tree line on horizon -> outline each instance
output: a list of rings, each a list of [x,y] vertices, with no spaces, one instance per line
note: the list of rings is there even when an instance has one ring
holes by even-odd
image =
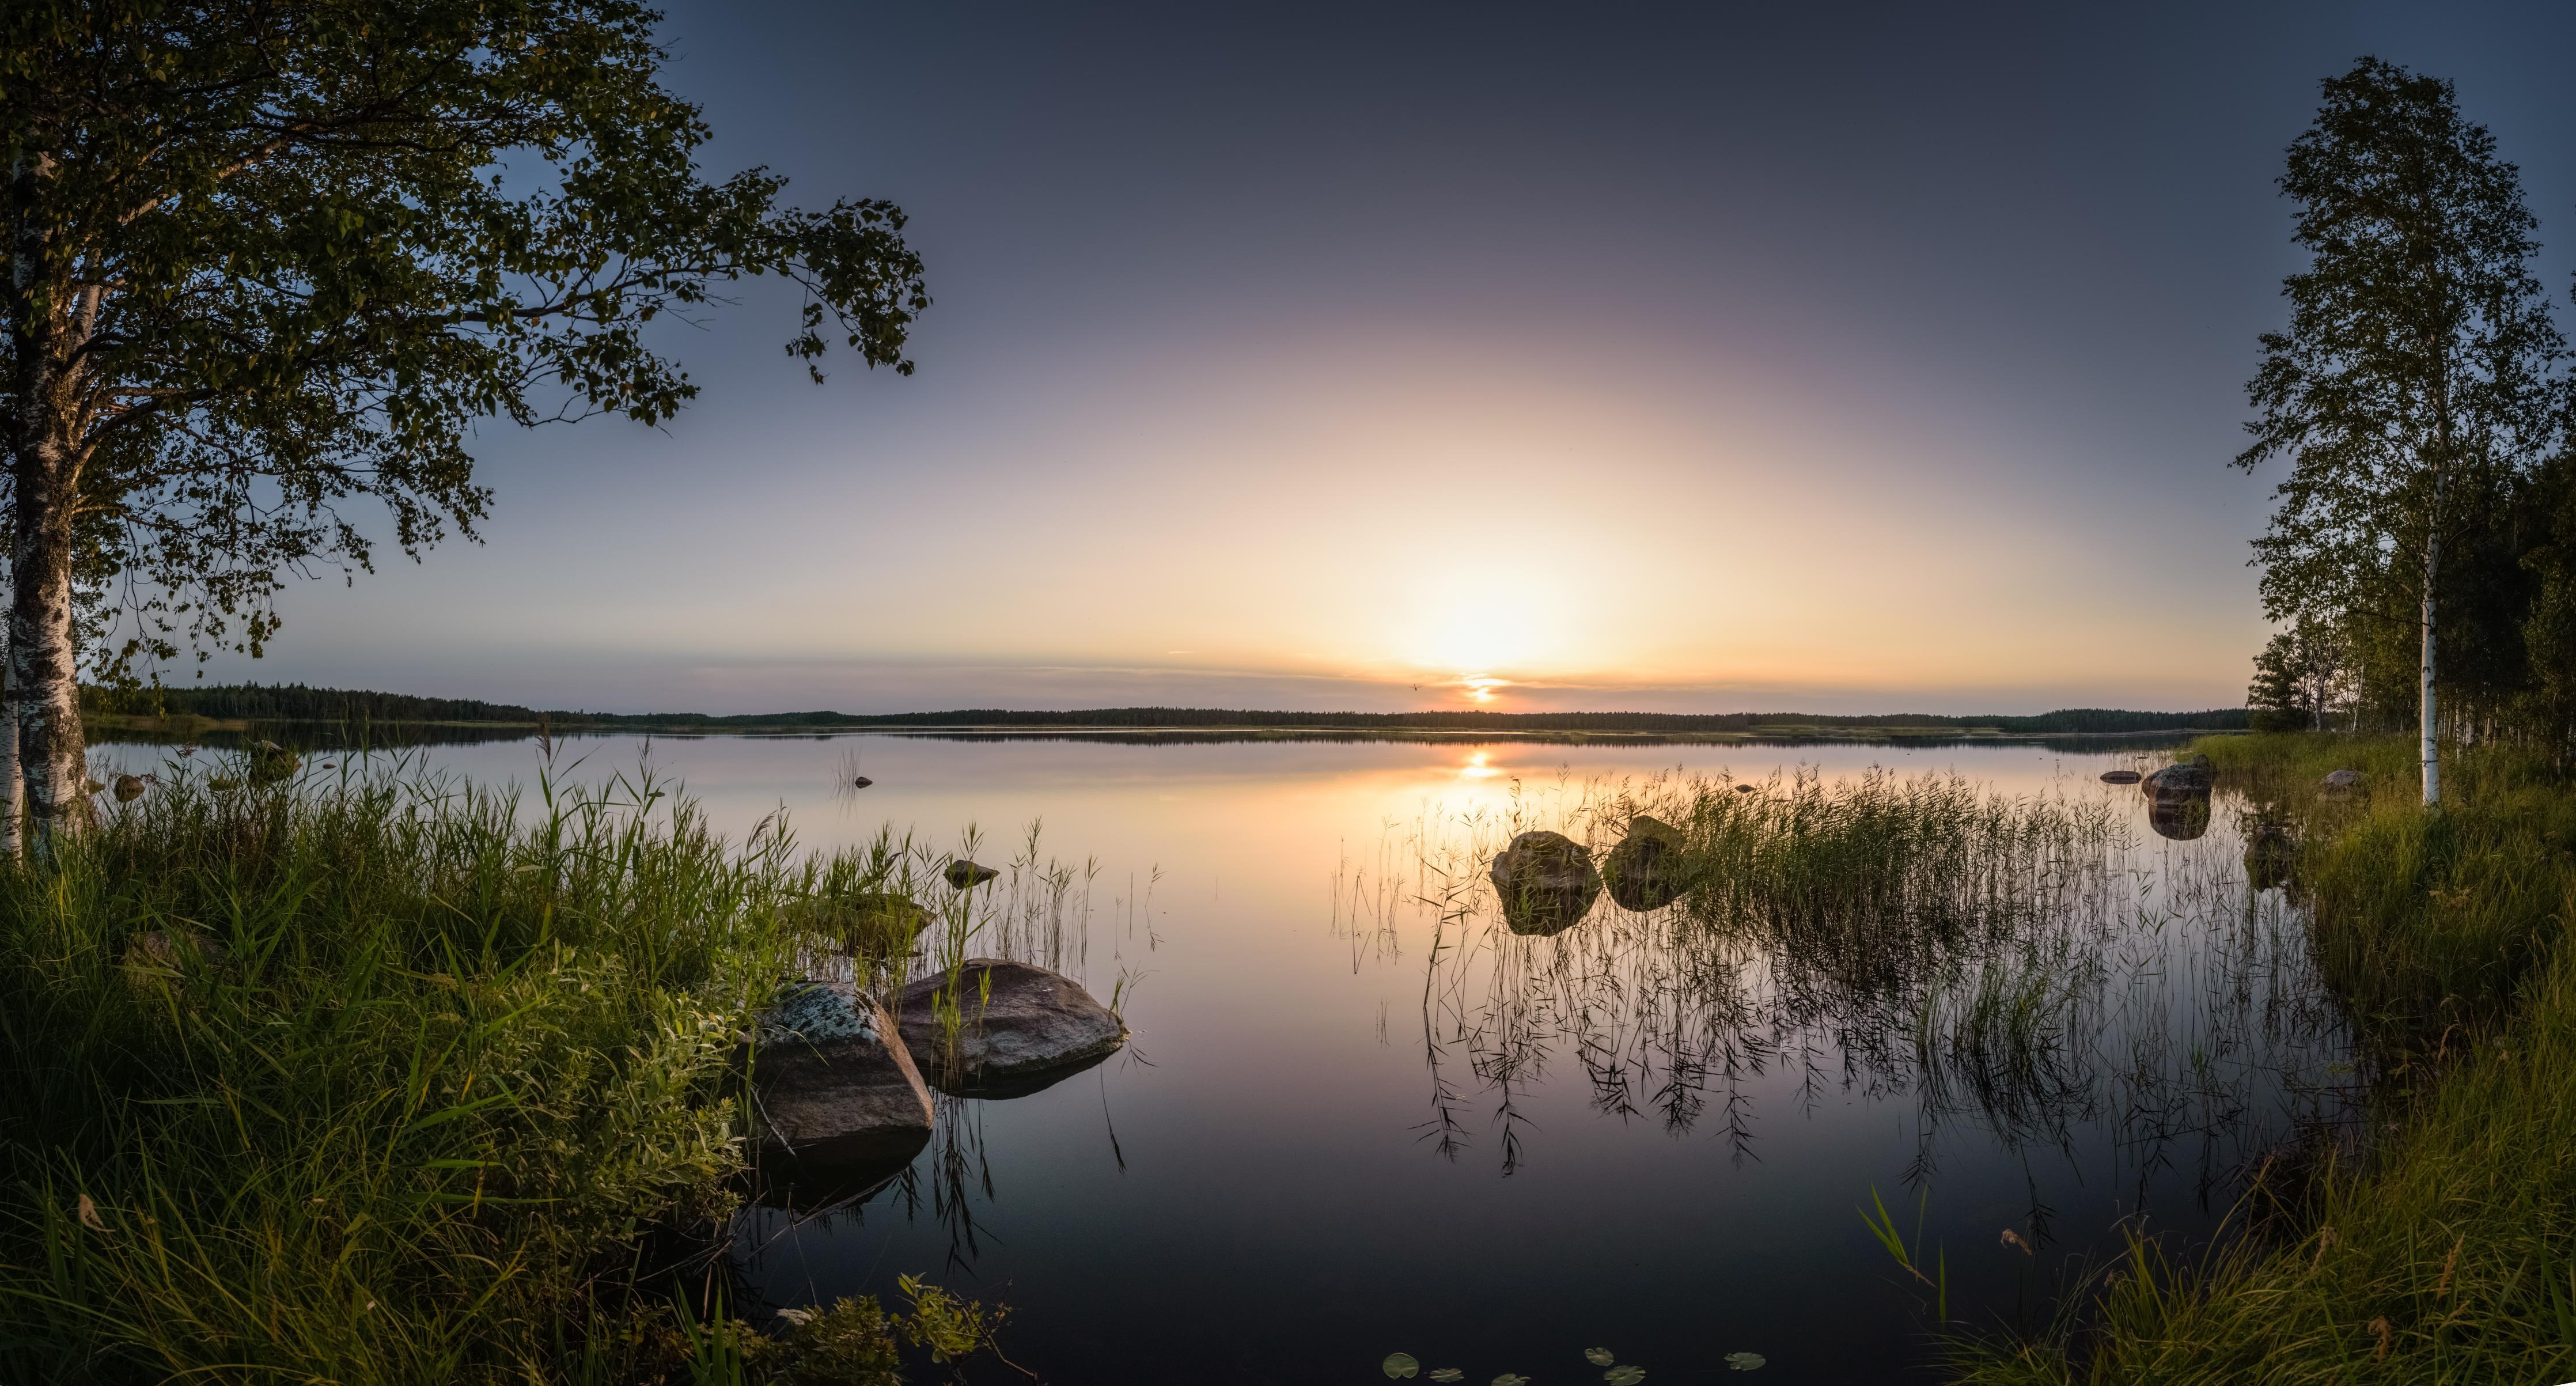
[[[701,713],[622,714],[540,709],[496,702],[314,687],[298,683],[162,688],[84,687],[83,710],[93,715],[195,716],[213,719],[366,723],[449,722],[586,727],[866,727],[870,726],[1369,727],[1570,731],[1749,731],[1781,725],[1877,729],[1914,727],[2050,734],[2243,729],[2249,722],[2244,708],[2181,712],[2067,708],[2036,715],[1844,714],[1765,712],[1702,714],[1638,712],[1504,712],[1462,709],[1382,713],[1147,707],[1059,710],[964,709],[892,714],[856,714],[822,711],[721,715]]]

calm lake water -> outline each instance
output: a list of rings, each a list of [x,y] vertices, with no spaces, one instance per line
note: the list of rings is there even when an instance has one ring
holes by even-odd
[[[650,766],[680,782],[736,837],[783,807],[801,844],[823,850],[894,832],[996,865],[1027,857],[993,897],[1025,921],[1055,911],[1063,966],[1105,1000],[1116,989],[1134,1039],[1107,1065],[1010,1101],[942,1101],[940,1133],[904,1178],[859,1206],[812,1218],[756,1211],[736,1239],[753,1281],[774,1306],[892,1290],[901,1272],[1011,1305],[1010,1354],[1055,1382],[1368,1381],[1396,1350],[1480,1384],[1508,1371],[1547,1383],[1601,1380],[1585,1349],[1607,1348],[1657,1381],[1837,1382],[1928,1380],[1934,1320],[1998,1329],[2046,1320],[2062,1286],[2118,1249],[2124,1228],[2186,1247],[2209,1237],[2262,1153],[2351,1102],[2345,1035],[2310,978],[2301,917],[2280,890],[2251,890],[2230,797],[2195,841],[2156,836],[2139,792],[2097,780],[2140,754],[2016,744],[1731,746],[1309,741],[1171,744],[867,735],[827,738],[577,739],[578,779]],[[1879,977],[1707,941],[1678,919],[1611,908],[1553,939],[1513,937],[1478,884],[1484,859],[1516,830],[1579,820],[1587,801],[1681,772],[1752,782],[1873,773],[1960,775],[1995,794],[2046,797],[2115,825],[2116,834],[2005,947],[1965,947],[1947,974]],[[429,748],[430,764],[488,782],[535,779],[529,742]],[[1904,1272],[1863,1223],[1879,1199],[1947,1296]],[[158,748],[114,745],[100,759],[148,769]],[[1036,879],[1050,861],[1074,868],[1063,890]],[[1729,1370],[1737,1352],[1767,1359],[1752,1377]]]

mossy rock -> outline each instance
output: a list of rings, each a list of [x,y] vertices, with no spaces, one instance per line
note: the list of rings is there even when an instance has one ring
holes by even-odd
[[[1522,833],[1492,862],[1491,877],[1507,924],[1516,934],[1545,936],[1559,933],[1584,918],[1602,888],[1602,879],[1585,848],[1561,834],[1544,830]]]
[[[930,916],[905,893],[886,891],[869,891],[800,902],[792,908],[791,919],[801,927],[835,941],[855,958],[880,969],[910,955]]]
[[[1632,817],[1627,835],[1606,857],[1600,870],[1611,897],[1621,908],[1641,912],[1663,908],[1681,895],[1692,882],[1686,837],[1679,828],[1647,815]]]

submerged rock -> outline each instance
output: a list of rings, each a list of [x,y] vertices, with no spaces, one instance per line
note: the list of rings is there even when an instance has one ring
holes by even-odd
[[[788,917],[798,926],[830,939],[854,957],[878,962],[909,955],[930,916],[905,893],[886,891],[867,891],[795,902],[788,907]]]
[[[820,1193],[875,1183],[910,1160],[928,1141],[933,1122],[931,1098],[892,1017],[869,995],[847,982],[806,980],[788,985],[760,1018],[754,1030],[755,1117],[765,1175]]]
[[[950,862],[943,875],[953,887],[963,890],[973,885],[995,879],[1000,873],[996,870],[965,859],[960,859]]]
[[[2118,769],[2104,772],[2100,777],[2102,782],[2118,785],[2137,784],[2143,777],[2135,770]]]
[[[941,1091],[961,1096],[1008,1097],[1036,1091],[1107,1058],[1124,1043],[1128,1032],[1120,1018],[1069,977],[1031,964],[988,958],[967,960],[955,974],[941,972],[906,985],[896,1002],[901,1038],[917,1065]],[[954,1037],[941,1013],[943,994],[954,1003]]]
[[[261,740],[250,745],[247,771],[250,782],[254,784],[273,783],[291,777],[300,769],[301,763],[297,756],[273,741]]]
[[[1586,849],[1560,834],[1543,830],[1520,834],[1494,860],[1490,874],[1507,923],[1515,934],[1553,935],[1584,918],[1603,885]]]
[[[2204,755],[2167,766],[2144,777],[2143,784],[2146,792],[2160,799],[2208,794],[2214,785],[2214,771],[2208,758]]]
[[[1621,908],[1643,912],[1667,906],[1687,888],[1686,839],[1680,830],[1651,816],[1639,815],[1631,819],[1628,834],[1607,856],[1600,870],[1610,895]]]

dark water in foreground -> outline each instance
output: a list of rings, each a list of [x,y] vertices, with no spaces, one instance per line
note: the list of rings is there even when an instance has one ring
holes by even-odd
[[[2132,754],[2030,746],[1620,746],[1461,742],[1133,744],[1077,739],[955,740],[867,736],[653,740],[648,755],[738,837],[781,806],[809,848],[864,842],[889,823],[927,846],[1021,866],[997,886],[986,943],[1060,963],[1105,999],[1116,989],[1135,1039],[1121,1056],[1044,1092],[1004,1101],[942,1101],[940,1134],[904,1177],[860,1206],[812,1218],[756,1213],[737,1238],[755,1282],[774,1305],[891,1290],[902,1272],[1013,1306],[1009,1351],[1053,1382],[1367,1381],[1396,1350],[1480,1384],[1509,1371],[1541,1384],[1600,1380],[1584,1349],[1604,1346],[1657,1381],[1847,1382],[1927,1379],[1928,1329],[1940,1313],[1980,1328],[2044,1321],[2059,1287],[2137,1228],[2184,1246],[2209,1235],[2262,1151],[2349,1098],[2343,1036],[2309,979],[2300,918],[2279,892],[2248,889],[2232,803],[2192,842],[2154,835],[2138,792],[2096,780]],[[1711,940],[1667,912],[1599,911],[1556,939],[1516,939],[1496,922],[1478,867],[1516,829],[1574,822],[1606,792],[1680,769],[1754,781],[1804,770],[1832,781],[1870,772],[1957,773],[1998,794],[2050,797],[2109,835],[2054,878],[2006,947],[1963,946],[1947,971],[1894,973]],[[428,748],[429,763],[483,780],[534,780],[534,748],[507,742]],[[1881,1198],[1938,1288],[1906,1275],[1863,1223]],[[643,741],[574,741],[582,779],[636,768]],[[146,769],[160,750],[104,747],[100,759]],[[1767,1364],[1738,1378],[1725,1359],[1749,1351]]]

